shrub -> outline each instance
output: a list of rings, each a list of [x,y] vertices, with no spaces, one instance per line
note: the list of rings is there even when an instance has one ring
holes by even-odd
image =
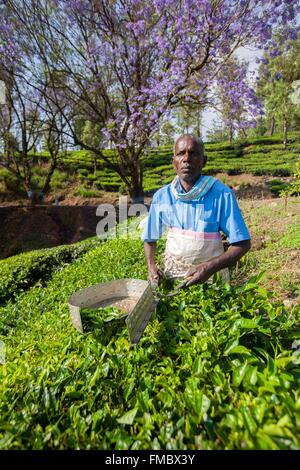
[[[88,169],[84,168],[79,168],[78,170],[78,174],[81,176],[88,177],[89,172]]]
[[[67,264],[71,263],[78,258],[99,244],[99,239],[88,239],[72,245],[64,245],[54,248],[37,250],[17,255],[4,260],[0,260],[0,305],[15,297],[21,293],[29,289],[38,282],[43,286],[53,273]]]
[[[286,168],[274,168],[276,169],[272,170],[272,175],[275,176],[280,176],[284,177],[291,176],[291,170]]]
[[[121,184],[120,182],[105,182],[101,181],[100,184],[100,186],[103,190],[108,191],[116,192],[120,190],[119,189]]]
[[[277,196],[279,196],[280,193],[288,188],[288,183],[286,183],[280,180],[276,180],[276,179],[267,182],[267,186],[271,193]]]
[[[58,190],[62,188],[65,188],[72,179],[72,174],[70,174],[66,172],[60,171],[57,169],[56,169],[53,174],[51,182],[51,186],[53,189],[54,190]]]
[[[74,196],[77,196],[89,198],[99,197],[101,196],[101,192],[99,190],[95,189],[91,189],[84,187],[80,187],[74,192]]]
[[[146,278],[146,272],[141,241],[129,239],[108,241],[53,276],[45,288],[36,287],[1,310],[0,329],[6,345],[7,364],[0,368],[1,390],[0,449],[105,449],[119,450],[158,449],[296,449],[300,448],[298,415],[299,395],[299,367],[291,346],[298,333],[299,323],[282,305],[271,303],[269,294],[259,286],[259,276],[238,288],[223,286],[218,280],[181,291],[176,297],[161,300],[153,317],[138,345],[130,350],[127,332],[123,325],[111,332],[99,317],[98,325],[82,336],[71,325],[67,300],[76,289],[118,278]],[[162,286],[161,291],[166,292],[168,286]]]
[[[25,189],[21,181],[15,176],[10,172],[7,170],[3,169],[1,173],[0,178],[3,182],[7,191],[9,191],[19,195],[25,195],[26,193]]]
[[[300,195],[300,161],[298,161],[296,165],[296,167],[294,173],[295,180],[288,184],[287,184],[285,188],[282,188],[281,193],[280,191],[280,196],[295,196]]]

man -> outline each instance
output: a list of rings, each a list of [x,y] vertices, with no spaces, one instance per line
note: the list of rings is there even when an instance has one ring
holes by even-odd
[[[214,273],[220,272],[224,280],[229,281],[229,274],[228,267],[233,266],[250,248],[250,236],[240,211],[233,191],[218,180],[210,176],[202,176],[202,170],[206,162],[203,142],[189,134],[184,134],[177,139],[174,147],[173,166],[177,174],[172,183],[161,188],[154,194],[149,214],[142,236],[148,271],[148,278],[151,284],[156,286],[163,274],[155,262],[156,246],[157,241],[167,228],[167,239],[164,260],[164,274],[169,277],[185,280],[184,287],[207,281]],[[220,230],[229,238],[230,246],[228,250],[224,251]]]

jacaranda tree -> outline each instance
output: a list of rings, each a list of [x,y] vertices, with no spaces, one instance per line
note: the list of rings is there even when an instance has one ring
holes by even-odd
[[[287,0],[156,0],[150,2],[143,0],[38,0],[2,0],[6,21],[0,23],[1,33],[6,39],[0,41],[2,55],[0,59],[3,66],[14,54],[18,54],[17,65],[35,90],[53,90],[50,97],[60,111],[67,125],[67,134],[74,144],[97,154],[107,166],[115,170],[125,183],[132,198],[136,198],[142,194],[142,177],[141,158],[153,132],[157,131],[160,119],[167,116],[172,108],[189,103],[204,105],[217,103],[218,82],[228,90],[232,108],[241,111],[240,102],[249,113],[247,121],[255,118],[259,107],[255,94],[246,82],[246,75],[241,73],[239,79],[226,77],[226,65],[236,49],[250,44],[266,49],[273,47],[272,40],[273,33],[279,26],[284,28],[286,37],[293,33],[300,2]],[[87,121],[100,126],[103,141],[111,141],[116,151],[114,157],[107,157],[100,148],[82,139],[77,126],[78,121]],[[7,39],[11,33],[14,38],[14,46]]]

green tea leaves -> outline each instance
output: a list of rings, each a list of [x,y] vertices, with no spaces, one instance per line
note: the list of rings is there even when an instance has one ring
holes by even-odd
[[[123,416],[117,419],[117,422],[120,424],[132,425],[135,419],[138,409],[132,409],[124,414]]]
[[[299,312],[289,313],[283,305],[273,302],[257,283],[259,277],[239,288],[222,285],[217,278],[212,282],[182,290],[175,296],[161,300],[137,347],[130,349],[127,333],[117,311],[113,309],[87,309],[81,314],[86,327],[84,335],[77,333],[71,323],[67,300],[73,292],[100,282],[124,278],[147,278],[141,241],[122,239],[102,243],[52,275],[44,285],[30,288],[1,308],[0,339],[5,345],[5,363],[0,368],[0,449],[169,449],[299,449],[300,372],[296,349],[292,347],[299,335]],[[168,292],[174,285],[167,282],[160,289]]]

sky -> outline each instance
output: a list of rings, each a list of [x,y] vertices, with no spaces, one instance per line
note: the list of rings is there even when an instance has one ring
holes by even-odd
[[[249,64],[249,79],[252,75],[251,72],[253,72],[255,78],[258,69],[258,65],[256,62],[256,58],[262,56],[262,51],[256,48],[252,47],[241,47],[236,51],[236,55],[239,59],[246,60]],[[203,114],[202,127],[203,140],[206,141],[208,132],[213,129],[213,122],[218,120],[218,114],[215,110],[211,109],[207,109]]]

